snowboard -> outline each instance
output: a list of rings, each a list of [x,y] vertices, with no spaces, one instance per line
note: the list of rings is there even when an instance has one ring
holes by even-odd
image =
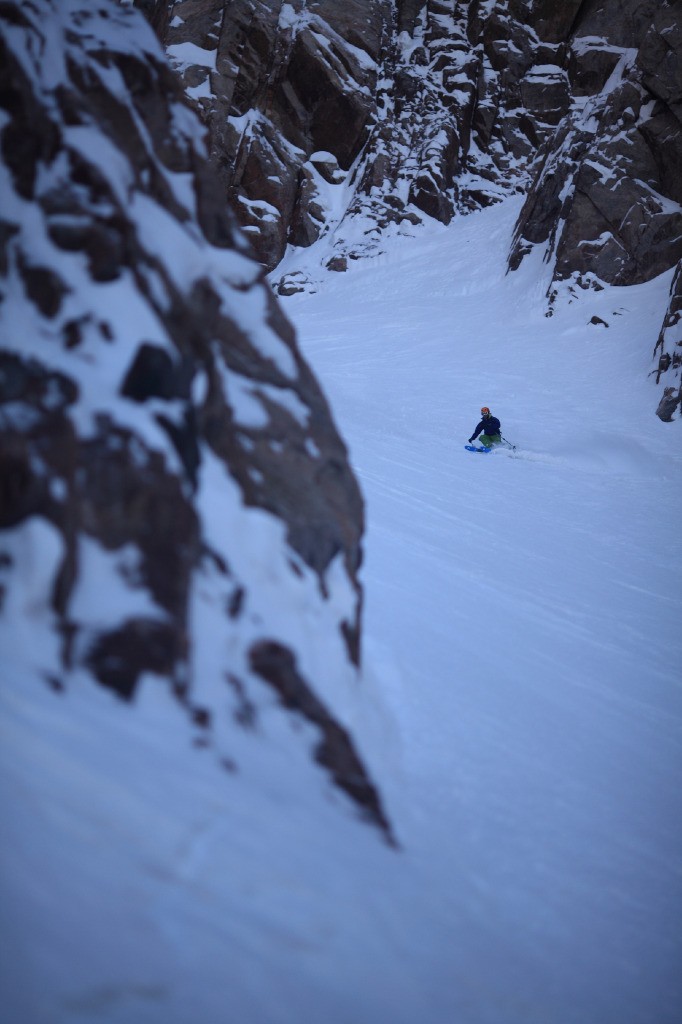
[[[465,444],[465,449],[471,452],[482,453],[488,453],[492,452],[492,448],[489,448],[481,446],[477,446],[470,444]]]

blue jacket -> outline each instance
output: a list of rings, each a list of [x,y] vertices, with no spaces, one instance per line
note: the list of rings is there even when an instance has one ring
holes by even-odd
[[[482,418],[471,438],[470,441],[474,441],[483,430],[484,435],[492,435],[501,433],[501,425],[499,419],[491,415],[490,416]]]

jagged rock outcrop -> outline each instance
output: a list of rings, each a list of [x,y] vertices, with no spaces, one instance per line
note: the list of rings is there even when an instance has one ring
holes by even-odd
[[[249,4],[246,0],[174,0],[171,17],[161,35],[169,55],[209,126],[213,157],[221,169],[225,192],[260,259],[269,270],[278,264],[288,245],[308,245],[330,231],[332,251],[345,258],[376,252],[384,230],[416,223],[426,214],[447,223],[457,210],[469,210],[510,193],[523,181],[524,166],[568,103],[565,76],[558,73],[545,94],[531,75],[523,83],[527,102],[536,111],[533,118],[520,114],[521,80],[533,62],[527,31],[507,17],[480,19],[477,8],[448,0],[393,4],[387,0],[339,4],[333,1]],[[347,191],[343,217],[363,216],[369,220],[363,251],[351,252],[333,215],[329,183]],[[515,53],[521,32],[526,57],[509,65],[509,54]]]
[[[374,251],[385,228],[428,215],[446,222],[455,214],[492,201],[528,183],[528,174],[539,172],[520,222],[511,262],[516,266],[530,244],[551,243],[559,277],[592,272],[618,284],[646,278],[668,268],[678,259],[679,213],[655,197],[679,204],[679,32],[672,7],[649,0],[614,0],[608,5],[507,0],[496,4],[439,0],[393,4],[380,0],[361,5],[326,2],[250,3],[245,0],[176,0],[162,39],[210,127],[213,156],[222,169],[225,191],[262,262],[271,270],[289,245],[310,245],[332,225],[319,160],[333,161],[336,184],[351,185],[346,214],[367,216],[376,230],[368,230],[366,252]],[[349,255],[341,231],[333,240],[338,254]]]
[[[682,403],[682,261],[676,268],[671,287],[669,303],[654,351],[656,384],[663,382],[664,386],[663,394],[656,413],[662,421],[669,422],[679,413]]]
[[[198,103],[210,128],[211,152],[221,172],[227,197],[261,261],[271,269],[280,260],[291,237],[293,244],[308,244],[317,237],[324,221],[318,204],[315,153],[333,153],[339,172],[347,172],[367,141],[370,123],[375,113],[380,54],[385,43],[391,8],[390,0],[367,4],[358,0],[342,4],[329,0],[308,5],[297,0],[292,4],[213,0],[180,0],[172,5],[172,18],[161,34],[172,62],[181,74],[191,97]]]
[[[553,303],[559,282],[569,280],[583,286],[626,285],[648,281],[674,266],[682,257],[682,55],[681,4],[655,0],[614,0],[609,4],[579,4],[567,36],[564,61],[573,100],[571,108],[539,156],[538,169],[519,220],[509,258],[513,270],[536,244],[544,247],[546,260],[553,264],[554,283],[548,296]],[[654,350],[657,383],[665,374],[665,390],[657,411],[660,418],[669,422],[679,404],[678,274],[664,323]]]
[[[581,5],[567,41],[566,67],[574,100],[573,107],[540,157],[540,165],[519,222],[509,265],[514,269],[532,245],[547,245],[547,258],[554,261],[556,280],[574,277],[584,284],[594,279],[622,285],[644,282],[671,268],[682,256],[682,180],[678,172],[682,155],[682,124],[680,120],[682,35],[673,6],[653,0],[615,0],[609,5]]]
[[[426,216],[445,221],[517,191],[529,192],[509,254],[512,270],[534,246],[543,246],[557,282],[630,284],[648,280],[675,265],[682,255],[682,195],[680,191],[682,34],[680,0],[498,0],[410,0],[337,3],[332,0],[278,2],[234,0],[138,0],[149,12],[174,64],[210,128],[211,152],[221,171],[224,194],[250,238],[258,259],[271,271],[290,246],[310,246],[325,235],[327,251],[320,265],[341,271],[350,260],[380,252],[387,232],[408,232]],[[278,281],[279,290],[286,295],[306,287],[305,275],[294,271]],[[346,228],[354,218],[363,224],[363,236]]]
[[[364,504],[325,399],[296,345],[294,335],[233,223],[205,149],[204,133],[151,30],[138,12],[110,0],[35,0],[28,5],[6,0],[0,6],[0,185],[5,201],[0,228],[0,411],[0,531],[3,650],[10,650],[13,624],[29,616],[43,643],[13,650],[12,668],[61,692],[94,680],[130,701],[149,677],[160,677],[188,712],[188,728],[227,765],[230,761],[230,699],[236,720],[254,722],[266,688],[277,688],[287,709],[312,723],[320,737],[313,754],[335,781],[388,836],[390,831],[377,794],[334,707],[335,688],[347,685],[359,658],[360,562]]]

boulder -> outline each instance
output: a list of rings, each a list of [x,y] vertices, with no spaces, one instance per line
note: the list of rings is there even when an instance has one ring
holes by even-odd
[[[656,415],[664,422],[672,422],[675,416],[675,413],[679,410],[682,399],[679,388],[669,387],[665,387],[662,397],[656,410]]]
[[[338,255],[330,257],[326,264],[327,269],[334,272],[345,272],[348,268],[348,258],[344,255]]]
[[[305,292],[310,283],[304,273],[300,271],[295,271],[284,275],[277,284],[276,288],[277,294],[285,297]]]
[[[333,154],[323,151],[314,153],[310,156],[310,162],[315,169],[328,184],[339,184],[346,180],[346,174],[339,167],[337,158]]]

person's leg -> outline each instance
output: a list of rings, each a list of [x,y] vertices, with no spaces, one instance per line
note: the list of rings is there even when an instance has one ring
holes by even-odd
[[[499,434],[489,435],[483,434],[480,435],[478,440],[486,447],[492,447],[497,444],[501,444],[501,435]]]

